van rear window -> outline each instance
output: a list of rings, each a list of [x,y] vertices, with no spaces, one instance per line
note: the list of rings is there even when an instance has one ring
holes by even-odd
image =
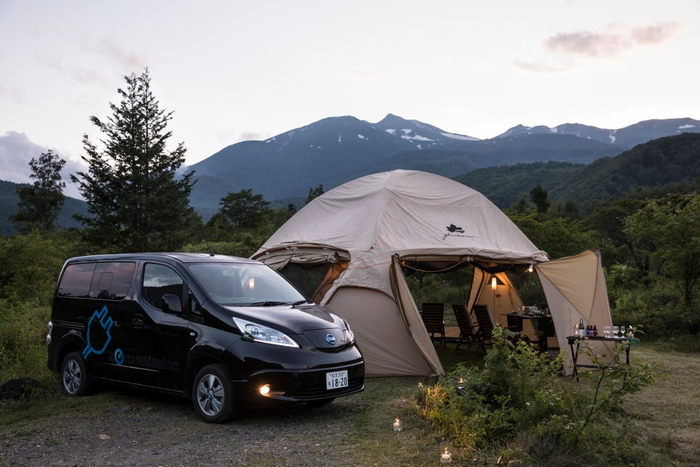
[[[99,263],[96,267],[90,292],[90,297],[103,299],[120,300],[126,296],[131,287],[135,269],[135,262],[111,262],[109,263]]]
[[[57,295],[64,297],[89,297],[90,288],[96,263],[82,263],[80,264],[72,264],[66,267],[58,287]]]
[[[58,287],[57,296],[63,297],[92,298],[119,300],[124,299],[131,287],[135,270],[135,262],[120,262],[98,263],[86,263],[72,264],[66,267]]]

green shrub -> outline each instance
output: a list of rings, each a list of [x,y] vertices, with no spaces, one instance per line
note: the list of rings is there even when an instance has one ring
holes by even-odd
[[[560,375],[565,353],[553,360],[521,340],[515,345],[507,339],[513,334],[498,327],[494,332],[492,350],[486,355],[483,369],[459,365],[432,385],[422,386],[415,406],[421,416],[429,420],[440,434],[450,438],[455,445],[472,449],[497,449],[504,458],[529,459],[530,465],[628,465],[630,457],[635,457],[634,437],[620,435],[626,428],[618,423],[624,395],[638,391],[653,381],[654,369],[638,361],[628,365],[624,362],[624,347],[618,346],[613,355],[593,355],[585,342],[581,348],[600,369],[596,371],[580,371],[580,384]],[[617,361],[618,365],[606,365],[610,359]],[[619,442],[610,444],[610,440],[618,438]],[[566,462],[559,456],[566,452]]]
[[[7,300],[0,300],[0,384],[12,379],[16,379],[26,376],[30,377],[51,388],[56,388],[55,376],[47,369],[47,355],[45,339],[48,332],[47,324],[50,317],[50,306],[36,306],[29,304],[12,304]]]

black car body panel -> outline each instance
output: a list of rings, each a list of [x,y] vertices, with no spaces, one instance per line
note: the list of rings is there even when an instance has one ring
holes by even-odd
[[[364,387],[364,360],[350,329],[344,320],[323,307],[307,302],[296,289],[262,263],[242,258],[184,253],[141,253],[70,258],[64,265],[55,294],[50,327],[47,364],[52,371],[60,373],[65,357],[73,352],[81,352],[90,381],[112,382],[192,397],[194,376],[207,365],[220,364],[228,370],[237,403],[248,408],[274,402],[303,402],[324,401],[362,391]],[[267,386],[267,393],[260,393],[261,386]]]

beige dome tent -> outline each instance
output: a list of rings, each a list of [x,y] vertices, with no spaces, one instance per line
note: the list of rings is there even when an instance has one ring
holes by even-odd
[[[495,275],[502,279],[499,301],[492,304],[494,317],[512,310],[518,305],[519,297],[503,272],[517,268],[526,269],[532,265],[549,261],[546,253],[538,249],[501,210],[475,190],[445,177],[417,171],[397,170],[366,176],[346,183],[313,200],[290,219],[252,257],[282,271],[291,265],[305,270],[323,267],[305,292],[313,299],[341,315],[351,324],[364,355],[368,376],[424,375],[444,372],[432,342],[424,326],[400,268],[418,265],[445,268],[471,264],[488,276]],[[493,298],[479,288],[472,288],[469,305]]]

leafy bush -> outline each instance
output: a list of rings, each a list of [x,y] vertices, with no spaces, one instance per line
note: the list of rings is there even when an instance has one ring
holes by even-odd
[[[606,269],[609,296],[612,307],[612,315],[614,324],[638,326],[643,332],[646,340],[663,340],[676,339],[681,335],[698,336],[700,332],[700,305],[695,304],[689,308],[683,302],[682,295],[672,282],[657,276],[643,276],[634,268],[622,265],[614,265]]]
[[[25,302],[37,303],[41,305],[49,305],[51,300],[62,265],[70,257],[87,253],[86,245],[79,241],[75,232],[63,231],[49,234],[35,230],[26,235],[16,235],[9,237],[0,237],[0,298],[4,298],[18,304]]]
[[[12,379],[16,379],[27,376],[37,380],[48,387],[56,387],[55,377],[48,369],[46,363],[47,355],[46,350],[45,337],[48,332],[47,324],[50,316],[50,306],[35,306],[28,304],[13,305],[7,300],[0,300],[0,384]]]
[[[612,355],[593,355],[585,343],[580,347],[598,367],[599,371],[584,371],[580,373],[581,384],[561,376],[565,352],[553,360],[522,341],[513,344],[508,339],[513,333],[497,328],[493,335],[493,349],[485,356],[484,369],[460,365],[443,377],[439,377],[436,384],[422,386],[415,407],[442,435],[450,438],[455,445],[477,449],[498,449],[504,458],[528,459],[534,465],[626,465],[634,461],[634,437],[619,435],[626,427],[614,424],[622,410],[623,395],[638,391],[653,381],[654,370],[649,366],[638,362],[628,366],[621,357],[625,349],[620,345]],[[617,365],[606,365],[610,359],[617,361]]]

